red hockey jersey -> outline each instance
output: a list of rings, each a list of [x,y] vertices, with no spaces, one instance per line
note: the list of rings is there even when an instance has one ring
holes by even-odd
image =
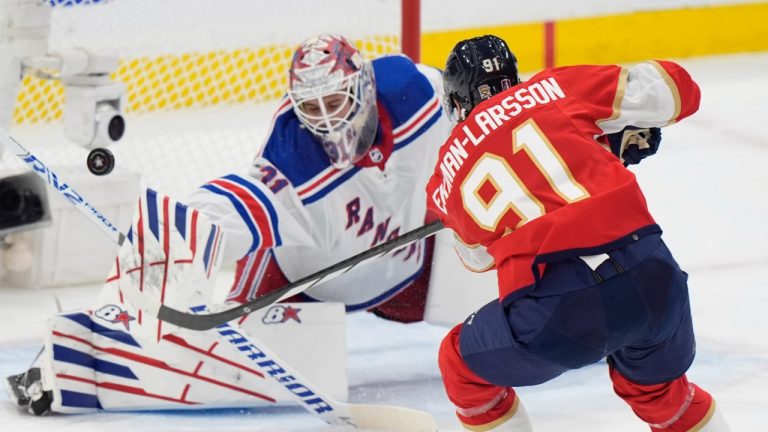
[[[683,68],[669,61],[650,61],[630,68],[615,66],[573,66],[548,69],[476,106],[467,120],[458,124],[441,148],[437,165],[427,187],[428,207],[467,244],[485,246],[497,265],[501,300],[515,298],[532,288],[548,262],[568,257],[595,255],[621,246],[650,231],[658,231],[634,176],[597,138],[630,125],[642,128],[666,126],[690,115],[699,108],[700,89]]]

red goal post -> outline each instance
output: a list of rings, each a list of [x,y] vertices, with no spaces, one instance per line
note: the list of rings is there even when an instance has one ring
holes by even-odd
[[[421,38],[421,15],[420,0],[401,0],[402,4],[401,8],[402,36],[401,40],[402,52],[416,62],[420,62]]]

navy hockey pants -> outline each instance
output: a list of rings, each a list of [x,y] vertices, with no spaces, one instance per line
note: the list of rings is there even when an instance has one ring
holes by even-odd
[[[568,259],[549,264],[536,288],[528,295],[505,307],[498,301],[493,301],[468,318],[462,326],[459,341],[461,356],[469,368],[480,377],[495,385],[516,387],[540,384],[556,377],[568,370],[595,363],[606,357],[620,374],[638,384],[655,384],[669,381],[683,375],[693,361],[695,349],[687,287],[687,276],[679,267],[658,234],[642,238],[628,246],[608,253],[609,258],[593,270],[580,258]]]

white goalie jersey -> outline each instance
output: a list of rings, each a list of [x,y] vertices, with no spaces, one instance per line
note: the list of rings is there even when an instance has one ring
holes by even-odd
[[[256,296],[276,270],[291,282],[364,251],[424,224],[426,212],[425,185],[441,144],[450,131],[450,125],[442,109],[440,94],[440,73],[436,70],[416,65],[402,55],[373,60],[376,81],[379,124],[375,142],[365,157],[353,166],[342,169],[333,168],[325,152],[294,115],[290,100],[285,98],[276,113],[265,145],[249,173],[227,175],[203,185],[187,202],[222,227],[226,235],[225,261],[239,260],[237,277],[229,298],[242,301]],[[411,244],[334,279],[315,286],[304,294],[312,299],[345,303],[348,311],[366,309],[386,301],[404,288],[420,274],[424,266],[424,240]]]
[[[313,288],[309,295],[326,302],[275,305],[213,330],[200,332],[182,329],[156,319],[150,312],[161,304],[183,311],[224,300],[214,281],[217,265],[239,259],[237,277],[230,299],[244,299],[276,280],[296,280],[425,224],[426,210],[425,184],[440,146],[450,127],[431,79],[440,80],[437,70],[419,69],[405,57],[395,56],[373,61],[377,79],[379,124],[376,142],[361,164],[340,170],[332,168],[326,155],[299,123],[286,100],[277,112],[268,141],[249,174],[230,174],[206,183],[183,204],[149,190],[142,195],[132,227],[94,307],[50,317],[45,345],[34,367],[40,369],[42,391],[50,395],[50,411],[62,413],[82,413],[100,410],[141,410],[269,405],[296,402],[298,397],[279,379],[270,379],[275,369],[263,370],[261,358],[251,355],[255,348],[275,347],[271,360],[302,373],[308,385],[341,400],[346,397],[344,310],[366,309],[388,300],[421,274],[425,263],[425,241],[414,243]],[[306,355],[307,345],[323,351],[322,359]]]

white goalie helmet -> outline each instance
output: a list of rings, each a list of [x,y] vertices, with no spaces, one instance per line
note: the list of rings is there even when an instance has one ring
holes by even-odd
[[[301,122],[320,142],[335,168],[345,168],[364,157],[374,142],[378,121],[376,99],[375,80],[371,63],[364,61],[358,49],[341,35],[323,34],[303,42],[295,52],[290,69],[289,97],[292,101],[294,111]]]

